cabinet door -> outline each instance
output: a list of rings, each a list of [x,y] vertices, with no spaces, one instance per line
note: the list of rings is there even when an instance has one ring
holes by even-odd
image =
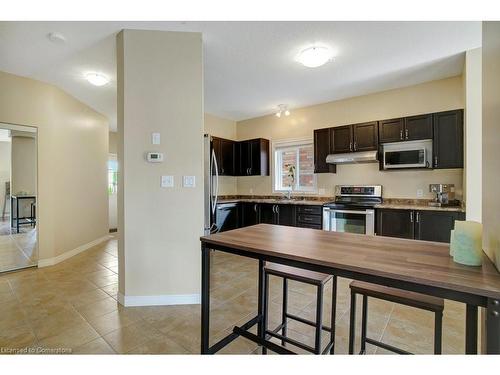
[[[222,170],[221,165],[222,167],[221,148],[221,141],[223,141],[219,138],[213,137],[212,140],[212,148],[215,153],[217,165],[218,167],[217,173],[218,172],[220,176],[222,174]]]
[[[375,120],[375,122],[371,122],[358,124],[353,125],[353,142],[354,140],[353,149],[355,151],[363,151],[378,150],[378,124]]]
[[[328,128],[324,129],[320,129],[314,130],[314,173],[336,173],[336,166],[333,164],[326,163],[326,156],[332,152],[332,134],[331,129]]]
[[[403,118],[398,118],[396,119],[391,119],[379,121],[379,142],[382,143],[395,142],[404,140],[403,134],[404,132],[404,123]]]
[[[277,224],[282,225],[291,226],[295,226],[296,221],[295,218],[295,206],[292,204],[278,204],[280,205],[276,205],[276,209],[275,210],[277,214]]]
[[[229,140],[224,139],[220,139],[220,175],[226,175],[231,176],[235,174],[234,161],[235,161],[234,156],[235,152],[234,151],[234,142]]]
[[[220,232],[235,229],[239,227],[239,212],[237,203],[229,203],[225,204],[218,204],[216,211],[216,223],[218,227]]]
[[[427,210],[423,211],[415,211],[415,239],[449,243],[451,230],[454,229],[454,224],[455,220],[464,220],[464,214],[459,212],[435,211],[430,211]]]
[[[248,141],[238,142],[238,150],[237,154],[239,160],[237,164],[239,165],[238,176],[246,176],[250,174],[251,156],[250,145]]]
[[[333,153],[345,153],[353,151],[352,138],[352,126],[348,125],[349,126],[344,126],[332,128],[333,148]]]
[[[433,123],[433,131],[434,135],[433,140],[433,167],[438,169],[453,168],[463,168],[463,110],[453,110],[434,114]]]
[[[259,205],[260,204],[256,203],[244,202],[246,203],[241,203],[241,217],[240,226],[244,227],[253,225],[258,224],[259,220]]]
[[[259,204],[260,210],[260,218],[259,223],[275,224],[276,219],[275,214],[275,209],[276,205],[274,204],[262,203],[263,204]]]
[[[404,118],[405,122],[404,136],[405,140],[415,140],[432,139],[433,132],[432,125],[432,114],[423,114],[425,115],[420,115],[408,117]]]
[[[382,209],[377,209],[377,234],[383,236],[395,237],[413,239],[414,237],[414,211],[410,210]]]

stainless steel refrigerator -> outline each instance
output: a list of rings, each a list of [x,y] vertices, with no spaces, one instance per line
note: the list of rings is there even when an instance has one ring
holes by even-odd
[[[204,136],[204,231],[205,235],[216,233],[219,229],[216,223],[217,206],[219,182],[219,178],[217,160],[215,152],[213,148],[213,143],[212,136],[206,133]]]

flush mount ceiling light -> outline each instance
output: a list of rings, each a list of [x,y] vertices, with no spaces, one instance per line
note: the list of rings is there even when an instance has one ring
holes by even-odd
[[[279,106],[278,104],[278,110],[275,115],[279,118],[283,115],[288,116],[290,115],[290,111],[288,110],[288,106],[284,104],[280,104]]]
[[[87,81],[93,85],[98,86],[102,86],[107,84],[110,80],[108,77],[100,73],[94,72],[90,72],[85,74],[85,77]]]
[[[296,60],[302,64],[307,67],[313,68],[321,66],[325,64],[333,59],[333,55],[331,50],[327,47],[323,46],[312,46],[301,51],[297,57]]]
[[[47,38],[52,42],[56,44],[62,44],[66,43],[66,38],[63,34],[56,32],[52,32],[48,34],[47,33]]]

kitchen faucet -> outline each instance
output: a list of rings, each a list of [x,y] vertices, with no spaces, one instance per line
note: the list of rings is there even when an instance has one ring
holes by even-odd
[[[288,200],[292,199],[291,198],[291,196],[292,190],[290,189],[291,190],[287,190],[287,191],[282,193],[284,197]]]

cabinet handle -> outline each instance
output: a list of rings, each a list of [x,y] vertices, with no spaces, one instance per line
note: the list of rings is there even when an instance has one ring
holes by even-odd
[[[221,170],[221,174],[224,174],[225,171],[223,167]]]
[[[354,142],[354,149],[356,152],[357,148],[357,142]]]
[[[312,218],[307,217],[303,217],[303,220],[306,221],[312,221]]]
[[[438,165],[438,157],[436,156],[434,156],[434,167],[437,167]]]
[[[354,151],[352,149],[352,142],[350,142],[350,146],[349,147],[350,151]]]
[[[254,204],[254,210],[257,214],[257,204]]]
[[[412,224],[414,222],[414,218],[413,211],[410,211],[410,220]]]
[[[406,128],[405,133],[406,140],[408,140],[408,128],[407,130]]]
[[[416,212],[416,222],[419,223],[419,212]]]
[[[280,206],[276,205],[276,213],[279,214],[279,207]]]
[[[401,128],[400,133],[400,140],[403,140],[403,131]]]

